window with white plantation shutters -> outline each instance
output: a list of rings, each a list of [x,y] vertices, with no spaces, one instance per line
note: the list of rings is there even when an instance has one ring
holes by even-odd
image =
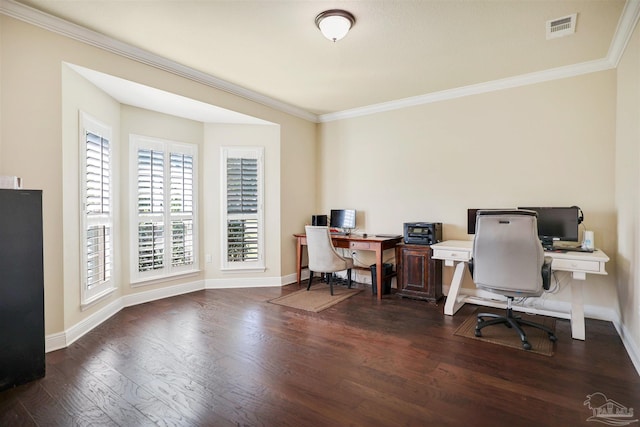
[[[179,143],[147,137],[131,135],[131,156],[134,160],[132,168],[136,210],[135,219],[135,242],[132,242],[132,283],[196,271],[196,225],[195,218],[196,174],[195,168],[197,149],[196,145]]]
[[[138,257],[138,271],[142,272],[163,269],[164,265],[164,173],[164,152],[150,149],[139,148],[137,152],[137,204],[138,218],[137,227],[138,245],[137,249]]]
[[[81,194],[81,251],[82,283],[81,296],[82,304],[88,304],[113,290],[113,231],[112,182],[111,128],[99,122],[85,113],[81,113],[80,118]]]
[[[170,158],[170,170],[171,174],[170,187],[171,222],[171,266],[190,265],[194,264],[193,206],[194,202],[194,195],[193,191],[194,183],[194,171],[193,156],[180,153],[171,153]]]
[[[222,147],[223,173],[223,216],[224,220],[223,243],[223,267],[229,269],[264,269],[263,224],[263,157],[264,149],[260,147]]]

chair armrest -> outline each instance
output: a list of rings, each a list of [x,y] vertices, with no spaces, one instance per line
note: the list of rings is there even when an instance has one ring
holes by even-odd
[[[552,270],[551,267],[552,262],[552,258],[550,257],[544,257],[544,262],[542,266],[542,269],[541,274],[542,272],[543,287],[545,290],[549,290],[550,286]]]

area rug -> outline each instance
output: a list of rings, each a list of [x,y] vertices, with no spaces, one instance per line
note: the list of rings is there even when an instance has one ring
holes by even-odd
[[[482,337],[475,337],[475,328],[477,321],[477,316],[478,312],[484,312],[504,314],[504,311],[483,308],[476,311],[466,319],[463,323],[453,334],[491,343],[519,349],[524,351],[519,335],[514,330],[503,325],[496,325],[487,327],[482,330]],[[532,349],[527,351],[548,356],[553,356],[553,342],[548,339],[548,333],[535,328],[524,326],[524,330],[527,335],[528,342],[532,345]],[[516,313],[524,319],[543,324],[555,331],[555,319],[547,316],[535,316],[522,313]]]
[[[362,291],[362,289],[351,289],[341,286],[334,285],[334,295],[330,295],[330,287],[326,284],[318,284],[312,286],[308,292],[305,288],[295,292],[270,300],[269,302],[280,305],[312,312],[319,312],[347,299],[356,294]]]

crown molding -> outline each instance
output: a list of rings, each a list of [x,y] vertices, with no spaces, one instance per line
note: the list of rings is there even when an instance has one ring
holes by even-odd
[[[609,59],[615,67],[617,67],[622,57],[627,45],[633,34],[633,32],[640,16],[640,0],[627,0],[626,2],[613,39],[609,49],[608,56]]]
[[[532,73],[456,88],[377,104],[327,114],[319,115],[317,120],[321,123],[357,117],[438,102],[507,89],[524,86],[596,72],[614,68],[613,64],[607,59],[603,59]]]
[[[363,116],[400,109],[495,91],[529,85],[591,73],[616,68],[632,35],[640,15],[640,0],[627,0],[622,13],[606,58],[517,76],[478,84],[411,97],[327,114],[319,115],[317,120],[321,123]]]
[[[11,0],[0,0],[0,13],[19,20],[84,43],[188,79],[269,107],[282,112],[317,123],[317,116],[307,111],[267,96],[233,84],[226,81],[133,46],[96,32]]]
[[[239,86],[135,47],[16,2],[12,0],[0,0],[0,13],[102,49],[229,93],[312,122],[321,123],[357,117],[449,100],[479,94],[534,84],[616,68],[631,37],[640,16],[640,0],[627,0],[622,13],[606,58],[478,84],[430,93],[326,114],[318,115]]]

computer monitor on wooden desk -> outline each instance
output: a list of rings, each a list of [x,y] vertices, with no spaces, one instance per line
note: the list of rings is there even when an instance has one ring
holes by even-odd
[[[356,210],[352,209],[332,209],[330,213],[330,227],[345,230],[352,230],[356,228]]]

